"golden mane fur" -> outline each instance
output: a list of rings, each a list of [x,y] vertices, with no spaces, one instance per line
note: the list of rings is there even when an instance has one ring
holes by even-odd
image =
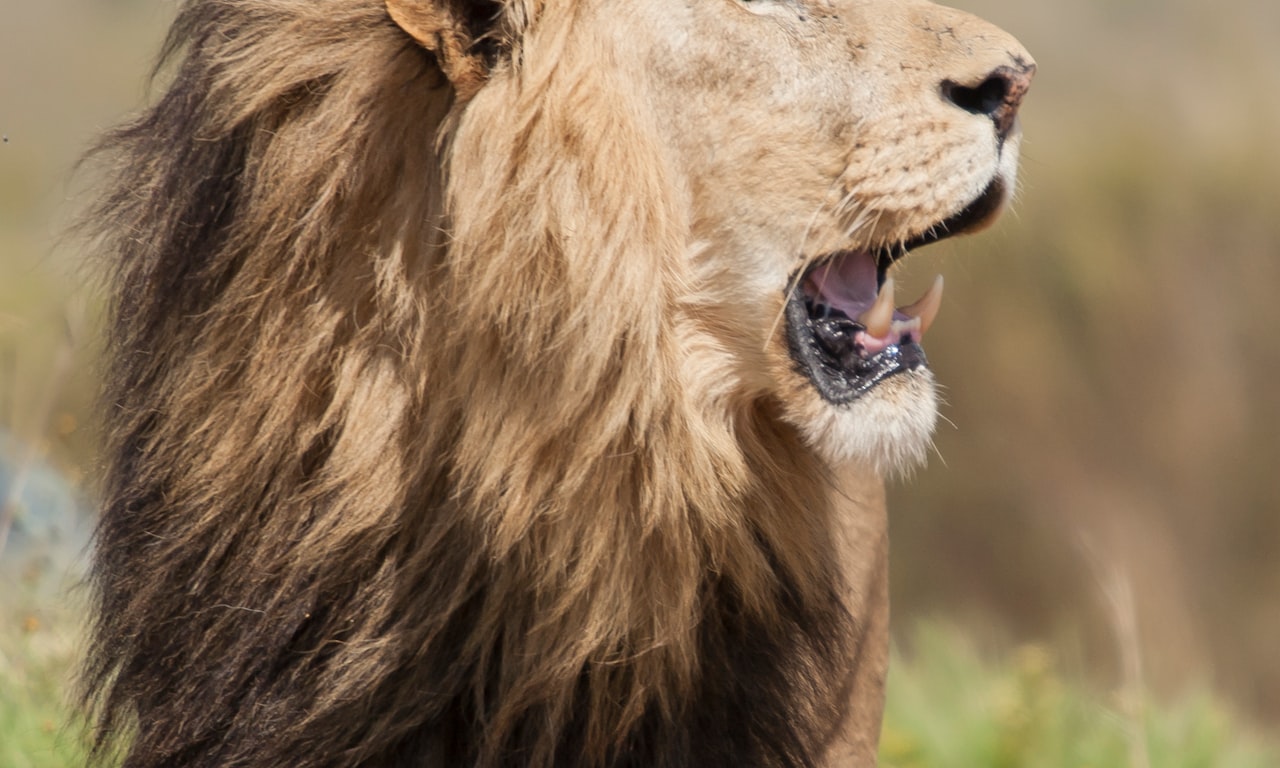
[[[105,140],[97,155],[115,178],[91,218],[115,277],[106,406],[108,464],[94,570],[96,617],[84,680],[103,755],[118,745],[130,766],[784,766],[821,764],[853,717],[861,724],[857,755],[873,754],[880,711],[853,694],[861,686],[876,703],[883,687],[884,539],[879,481],[867,470],[832,471],[771,397],[730,398],[688,290],[701,279],[688,259],[693,210],[643,102],[571,34],[581,4],[566,0],[440,1],[447,23],[437,47],[411,37],[378,0],[188,0],[163,50],[173,78],[155,107]]]

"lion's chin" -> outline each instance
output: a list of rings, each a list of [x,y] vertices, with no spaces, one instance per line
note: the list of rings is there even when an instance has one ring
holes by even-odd
[[[807,443],[827,462],[838,465],[853,461],[873,466],[881,475],[900,475],[922,465],[926,459],[938,413],[938,398],[933,374],[928,368],[921,368],[894,376],[857,399],[844,404],[834,404],[818,396],[808,397],[800,412],[793,415]]]

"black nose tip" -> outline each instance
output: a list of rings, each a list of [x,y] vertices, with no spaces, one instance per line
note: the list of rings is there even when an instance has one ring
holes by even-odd
[[[972,86],[964,85],[951,81],[944,81],[942,85],[942,95],[945,100],[969,112],[990,117],[993,122],[1000,142],[1006,139],[1014,127],[1018,109],[1035,73],[1035,65],[1020,64],[1015,66],[1003,66],[992,71],[979,83]]]

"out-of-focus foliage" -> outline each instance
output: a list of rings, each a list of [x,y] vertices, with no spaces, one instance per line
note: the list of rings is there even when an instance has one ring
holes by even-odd
[[[46,572],[31,572],[15,578],[12,571],[0,572],[0,746],[0,766],[7,768],[52,768],[84,766],[86,762],[80,728],[66,703],[81,614],[75,601],[50,598],[48,591],[31,582],[51,576]]]
[[[881,746],[881,764],[886,768],[1098,768],[1127,766],[1136,768],[1270,768],[1280,762],[1280,753],[1243,733],[1220,703],[1200,694],[1183,697],[1176,705],[1153,704],[1130,691],[1108,696],[1068,683],[1053,652],[1043,645],[1025,645],[995,664],[978,653],[962,632],[934,624],[922,624],[909,634],[909,650],[896,654],[890,673],[889,699]]]

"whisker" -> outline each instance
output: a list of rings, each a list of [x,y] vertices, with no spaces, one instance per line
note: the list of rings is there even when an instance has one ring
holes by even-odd
[[[830,191],[839,183],[839,179],[835,179],[828,188],[828,194],[824,196],[823,201],[816,207],[811,215],[801,236],[797,252],[805,261],[789,280],[784,293],[784,299],[780,309],[776,314],[765,337],[765,346],[768,339],[772,338],[785,317],[786,309],[789,298],[799,287],[800,282],[808,266],[806,254],[808,241],[818,219],[827,207],[826,199],[830,196]],[[836,211],[838,214],[840,203],[836,204]]]

